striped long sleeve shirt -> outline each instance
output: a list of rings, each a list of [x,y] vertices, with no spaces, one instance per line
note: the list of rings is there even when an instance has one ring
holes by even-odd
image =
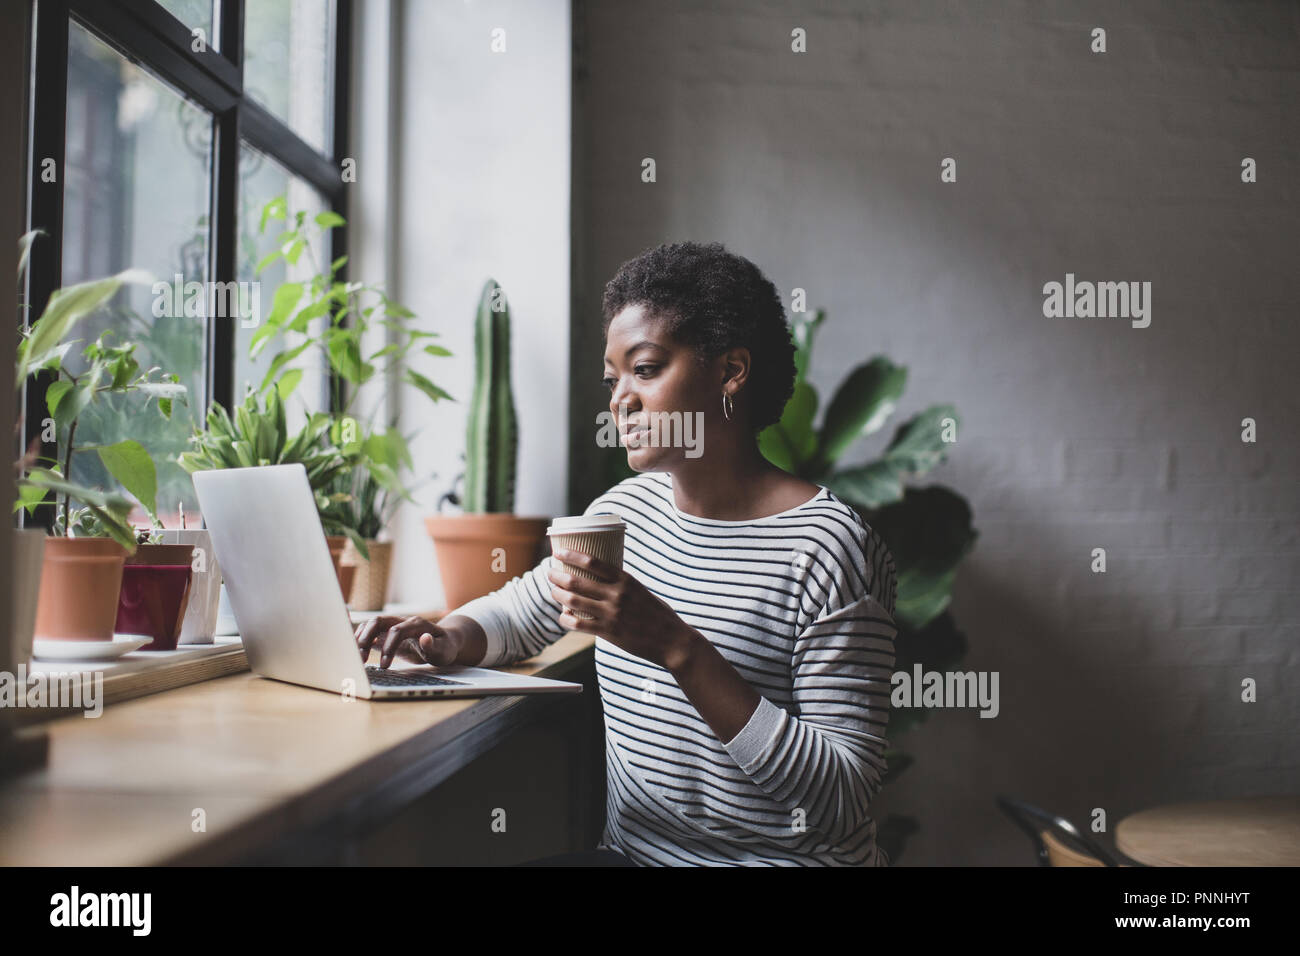
[[[884,774],[894,643],[895,567],[887,547],[854,510],[824,486],[811,500],[783,513],[747,521],[724,521],[691,516],[677,509],[668,473],[645,472],[625,480],[594,500],[584,514],[617,514],[626,524],[624,569],[714,645],[762,697],[750,720],[732,740],[721,742],[666,670],[597,636],[595,657],[606,735],[607,817],[600,847],[616,849],[639,865],[746,865],[881,866],[890,862],[876,844],[876,825],[868,811]],[[547,573],[554,560],[548,556],[527,573],[455,610],[481,624],[487,639],[486,667],[532,657],[566,633]]]

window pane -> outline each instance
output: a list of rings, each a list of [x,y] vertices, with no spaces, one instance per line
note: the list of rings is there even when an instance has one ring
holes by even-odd
[[[270,157],[242,143],[240,160],[238,277],[241,282],[260,282],[257,292],[260,319],[269,315],[276,290],[285,282],[309,282],[314,275],[328,269],[330,250],[317,241],[312,219],[328,207],[323,197],[312,187]],[[241,400],[249,387],[258,388],[274,356],[283,349],[303,343],[303,335],[294,333],[274,336],[262,346],[256,359],[249,359],[249,348],[257,329],[240,323],[236,332],[234,385],[236,400]],[[291,265],[280,258],[259,273],[255,269],[263,257],[276,248],[277,240],[289,226],[286,220],[268,220],[265,231],[259,232],[264,205],[278,197],[285,197],[289,217],[303,211],[314,246]],[[327,409],[325,363],[315,349],[309,349],[288,367],[303,369],[304,375],[289,401],[290,427],[295,429],[305,421],[307,412]],[[308,328],[317,333],[328,317],[314,319]]]
[[[63,285],[103,277],[128,268],[142,268],[168,283],[207,282],[211,116],[158,79],[130,63],[74,22],[70,27],[64,191]],[[105,395],[80,418],[76,444],[110,444],[129,438],[139,441],[153,454],[158,474],[158,510],[165,523],[174,526],[178,504],[197,511],[190,478],[175,462],[204,411],[206,325],[203,316],[154,306],[156,297],[149,286],[127,286],[104,310],[84,320],[78,330],[83,345],[111,328],[117,340],[138,342],[135,356],[143,370],[155,366],[178,375],[189,391],[188,403],[176,403],[170,422],[139,394]],[[73,477],[109,488],[111,480],[93,452],[74,456]],[[82,344],[69,353],[69,363],[77,371],[85,366],[78,363]]]
[[[330,0],[258,0],[246,5],[244,32],[244,82],[246,94],[281,119],[306,142],[327,155],[332,148],[332,142],[327,132],[332,124],[334,2]]]
[[[219,45],[213,31],[213,0],[156,0],[158,4],[189,28],[202,28],[207,45],[213,49],[217,49]]]

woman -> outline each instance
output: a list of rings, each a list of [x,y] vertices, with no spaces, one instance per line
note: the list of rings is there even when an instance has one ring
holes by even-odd
[[[794,349],[778,292],[754,265],[719,245],[687,242],[659,246],[624,264],[604,289],[605,379],[634,475],[595,499],[584,513],[616,513],[627,526],[622,570],[576,553],[556,555],[597,575],[596,582],[566,574],[550,557],[493,593],[470,602],[435,624],[419,618],[379,618],[356,634],[363,658],[377,645],[385,668],[395,656],[432,663],[492,666],[531,657],[573,629],[597,635],[595,656],[606,727],[608,800],[606,829],[596,853],[537,861],[685,865],[888,865],[868,810],[883,775],[894,635],[895,566],[886,547],[854,510],[829,491],[770,465],[757,448],[756,433],[778,420],[795,384]],[[702,445],[664,442],[667,429],[644,431],[673,411],[702,423]],[[579,621],[565,607],[593,616]]]

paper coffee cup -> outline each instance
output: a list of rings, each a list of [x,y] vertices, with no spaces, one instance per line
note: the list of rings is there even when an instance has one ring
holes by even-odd
[[[590,515],[555,518],[546,531],[553,550],[558,547],[587,554],[617,569],[622,569],[625,532],[625,523],[616,515],[596,514]],[[594,576],[582,568],[556,560],[564,569],[578,577],[593,580]],[[591,615],[570,610],[566,606],[565,610],[580,619],[591,619]]]

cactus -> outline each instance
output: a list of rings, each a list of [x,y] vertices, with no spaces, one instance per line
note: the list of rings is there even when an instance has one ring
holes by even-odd
[[[504,292],[494,280],[488,279],[483,288],[477,312],[475,329],[476,377],[468,421],[463,499],[463,510],[467,513],[512,513],[514,508],[517,441],[517,424],[512,394],[510,371],[510,315]]]

